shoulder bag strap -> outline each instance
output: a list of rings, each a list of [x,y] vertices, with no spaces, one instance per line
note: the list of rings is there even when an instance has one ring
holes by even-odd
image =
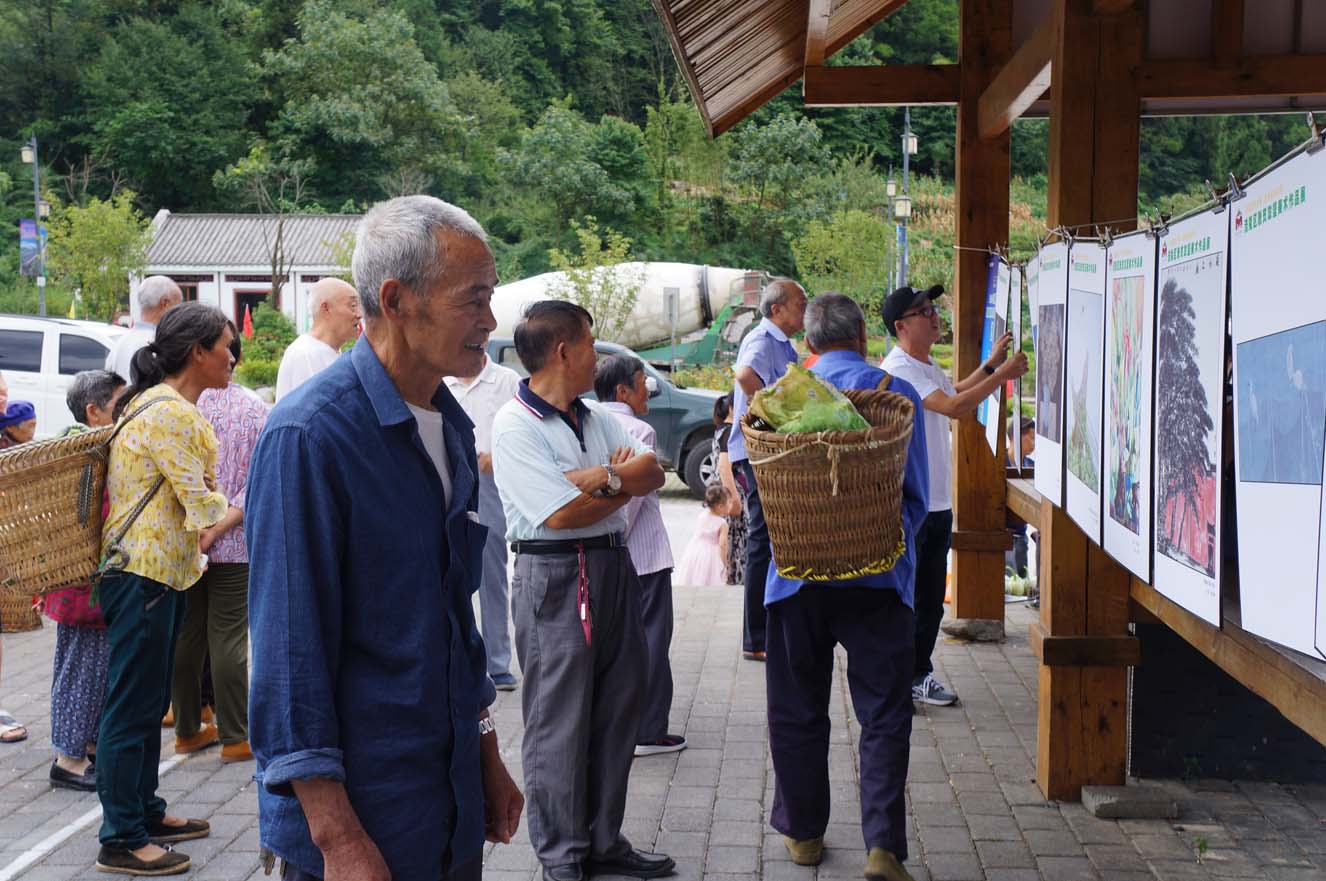
[[[127,555],[119,546],[129,530],[165,482],[165,475],[159,475],[145,495],[136,503],[125,522],[108,544],[106,553],[93,575],[93,581],[98,582],[110,569],[122,569],[127,563]],[[166,399],[157,397],[137,407],[119,422],[106,442],[107,460],[109,461],[110,444],[123,428],[146,409]]]
[[[891,383],[892,375],[886,373],[884,377],[876,388],[876,391],[886,391]]]

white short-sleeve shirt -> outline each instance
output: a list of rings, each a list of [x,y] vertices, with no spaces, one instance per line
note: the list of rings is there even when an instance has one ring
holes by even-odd
[[[575,401],[581,431],[578,436],[562,413],[530,391],[527,380],[521,380],[515,397],[501,408],[494,420],[492,446],[494,475],[507,522],[507,541],[562,540],[625,532],[628,515],[624,507],[593,525],[574,529],[552,529],[545,526],[546,519],[576,498],[581,493],[565,476],[566,472],[608,463],[613,450],[625,445],[642,454],[651,450],[628,434],[614,415],[595,402]]]
[[[449,390],[474,424],[475,447],[478,453],[490,453],[492,449],[492,425],[498,410],[513,399],[521,377],[515,371],[486,358],[485,366],[473,382],[467,384],[460,377],[448,376],[443,378]]]
[[[309,334],[303,334],[296,338],[287,348],[283,355],[278,371],[275,394],[278,401],[318,373],[330,366],[339,356],[340,352]]]
[[[952,469],[951,444],[951,425],[949,417],[926,408],[924,412],[929,478],[929,511],[934,512],[952,509],[951,473]],[[923,362],[913,357],[896,344],[884,358],[880,365],[885,371],[910,383],[923,401],[933,392],[940,391],[950,396],[956,395],[954,384],[946,372],[932,361]]]

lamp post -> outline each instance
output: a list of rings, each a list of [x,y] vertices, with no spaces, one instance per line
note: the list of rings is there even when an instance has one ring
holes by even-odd
[[[904,130],[902,136],[902,151],[903,171],[902,175],[903,193],[895,204],[895,215],[900,225],[901,252],[900,256],[899,287],[906,285],[908,281],[908,246],[907,223],[911,214],[911,204],[909,194],[909,177],[910,157],[918,152],[918,140],[910,127],[910,107],[905,107]]]
[[[45,292],[46,279],[45,272],[45,242],[42,236],[42,219],[49,215],[49,204],[43,202],[40,196],[38,146],[35,134],[20,148],[21,160],[26,164],[31,164],[33,168],[34,206],[34,221],[36,228],[38,244],[38,315],[44,317],[46,313]]]
[[[896,209],[897,183],[894,177],[894,170],[891,164],[886,182],[886,195],[888,199],[890,216],[895,222],[895,255],[892,281],[895,288],[901,286],[900,280],[900,264],[899,260],[901,249],[901,229],[896,219]]]

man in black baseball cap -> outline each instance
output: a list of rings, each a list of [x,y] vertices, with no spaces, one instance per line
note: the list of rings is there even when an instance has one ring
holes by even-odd
[[[914,605],[916,624],[913,701],[940,706],[954,703],[958,699],[934,674],[932,655],[943,618],[947,565],[953,523],[950,421],[968,417],[1003,383],[1025,374],[1028,365],[1025,353],[1007,354],[1013,336],[1007,332],[994,342],[989,358],[970,374],[955,382],[932,358],[932,350],[943,334],[943,323],[933,301],[945,291],[940,284],[924,290],[902,287],[890,294],[881,307],[881,318],[897,342],[880,365],[885,371],[912,384],[923,402],[928,467],[929,513],[917,533]]]
[[[945,292],[943,285],[937,284],[927,289],[921,290],[908,286],[904,286],[897,289],[887,297],[881,308],[881,312],[884,323],[890,334],[897,338],[895,323],[898,319],[903,318],[908,311],[927,304],[935,300]]]

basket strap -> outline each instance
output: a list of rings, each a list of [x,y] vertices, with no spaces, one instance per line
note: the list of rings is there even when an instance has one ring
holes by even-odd
[[[886,373],[884,377],[876,388],[876,391],[883,391],[887,390],[893,378],[891,374]]]

